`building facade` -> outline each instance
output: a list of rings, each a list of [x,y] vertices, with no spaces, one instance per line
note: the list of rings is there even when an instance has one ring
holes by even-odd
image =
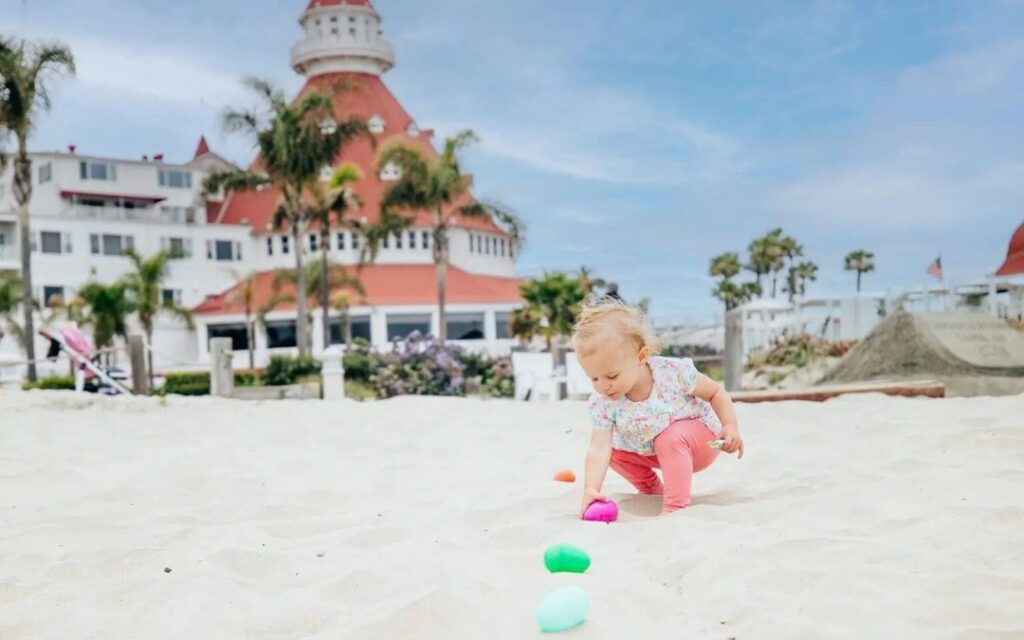
[[[274,229],[270,223],[279,198],[274,188],[232,194],[219,201],[206,201],[201,194],[202,181],[210,172],[231,166],[201,138],[193,158],[180,164],[167,161],[162,154],[129,159],[85,155],[72,146],[62,151],[33,153],[33,196],[29,207],[34,295],[43,306],[73,299],[78,288],[91,279],[109,283],[126,274],[131,266],[122,251],[132,249],[144,256],[166,249],[181,256],[174,260],[162,296],[194,310],[195,329],[161,318],[153,342],[158,371],[198,366],[208,361],[208,339],[231,336],[238,351],[245,350],[245,314],[235,289],[239,277],[253,273],[258,284],[251,308],[260,309],[273,295],[274,270],[295,268],[295,251],[302,251],[308,264],[327,252],[332,263],[354,267],[359,261],[365,240],[348,228],[331,229],[329,246],[321,246],[320,232],[311,229],[296,246],[289,229]],[[353,186],[362,205],[351,217],[369,225],[379,216],[379,202],[388,184],[400,177],[393,166],[376,171],[376,150],[391,140],[401,140],[434,155],[432,131],[421,129],[380,79],[395,63],[394,47],[383,38],[381,17],[367,0],[312,0],[300,18],[301,37],[291,52],[293,68],[308,79],[299,95],[316,89],[336,92],[335,114],[340,120],[356,115],[366,121],[376,141],[358,140],[344,148],[332,166],[323,167],[324,178],[344,162],[358,165],[364,178]],[[447,302],[449,339],[496,354],[509,351],[508,317],[520,305],[519,280],[514,277],[517,248],[510,235],[491,220],[456,218],[450,238],[451,256]],[[439,328],[429,212],[417,212],[410,228],[385,238],[376,261],[359,271],[366,295],[351,294],[350,309],[353,335],[382,346],[413,331],[436,334]],[[257,328],[256,366],[263,365],[271,354],[295,351],[295,305],[277,305]],[[20,265],[16,208],[9,169],[0,176],[0,270],[17,271]],[[312,309],[314,353],[324,349],[320,311]],[[341,343],[340,311],[332,311],[331,342]],[[246,366],[249,359],[239,353],[235,365]],[[13,352],[10,336],[0,346]]]

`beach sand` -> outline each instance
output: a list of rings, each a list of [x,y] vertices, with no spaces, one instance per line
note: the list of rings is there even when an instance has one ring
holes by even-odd
[[[590,618],[565,638],[1024,638],[1024,396],[935,400],[853,395],[828,402],[740,405],[738,410],[749,453],[742,461],[725,456],[696,478],[693,507],[659,519],[657,499],[638,497],[613,473],[604,487],[623,509],[620,522],[608,525],[575,520],[581,487],[551,481],[558,468],[572,467],[580,478],[589,429],[583,403],[518,403],[467,399],[401,398],[384,402],[233,402],[206,398],[112,399],[53,392],[0,394],[0,639],[139,639],[539,638],[533,610],[545,594],[561,585],[578,584],[591,594]],[[590,552],[594,564],[584,575],[546,573],[541,557],[547,544],[570,542]]]

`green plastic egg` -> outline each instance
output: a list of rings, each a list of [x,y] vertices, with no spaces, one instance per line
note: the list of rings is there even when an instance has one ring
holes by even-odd
[[[577,573],[583,573],[590,567],[591,560],[588,554],[578,547],[568,544],[556,544],[547,548],[544,555],[544,562],[547,569],[552,573],[566,572]]]

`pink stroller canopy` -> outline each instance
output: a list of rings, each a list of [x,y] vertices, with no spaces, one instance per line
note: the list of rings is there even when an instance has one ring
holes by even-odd
[[[67,345],[86,358],[92,358],[92,347],[76,325],[67,325],[62,330],[62,336]]]

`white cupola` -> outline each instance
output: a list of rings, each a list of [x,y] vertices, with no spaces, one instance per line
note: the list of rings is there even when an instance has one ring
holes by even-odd
[[[299,21],[303,31],[303,38],[290,50],[293,69],[309,78],[319,75],[334,73],[364,73],[380,76],[392,68],[395,63],[394,47],[384,39],[381,27],[382,19],[369,0],[311,0]]]

